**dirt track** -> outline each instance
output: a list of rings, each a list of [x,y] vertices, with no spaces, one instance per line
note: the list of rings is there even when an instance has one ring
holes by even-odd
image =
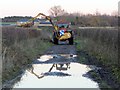
[[[40,57],[37,57],[39,58],[32,63],[34,64],[69,64],[73,62],[77,62],[77,54],[75,45],[70,45],[62,44],[60,45],[55,45],[48,49],[44,54],[45,55],[40,55]]]
[[[75,45],[56,45],[54,46],[47,51],[46,54],[76,54],[77,53],[76,50]]]
[[[27,88],[32,88],[27,86],[27,83],[24,83],[24,79],[30,82],[32,83],[30,84],[36,83],[34,82],[39,82],[42,86],[37,85],[33,85],[33,88],[40,88],[42,87],[43,89],[45,84],[47,85],[45,87],[52,88],[57,87],[58,88],[64,87],[70,88],[71,87],[76,88],[74,87],[83,88],[98,88],[98,85],[94,82],[89,82],[89,80],[93,80],[97,82],[101,83],[101,80],[104,78],[105,82],[106,80],[110,80],[109,83],[112,82],[108,77],[108,75],[103,73],[105,73],[107,72],[102,69],[93,68],[95,69],[93,70],[90,66],[95,64],[94,60],[90,58],[92,57],[85,53],[87,52],[84,52],[80,51],[82,57],[84,57],[88,60],[86,63],[82,64],[83,63],[77,63],[79,62],[77,57],[77,53],[76,46],[74,45],[70,45],[63,44],[59,45],[55,45],[48,49],[44,54],[39,56],[38,59],[34,61],[32,65],[34,69],[34,75],[31,73],[27,71],[24,72],[26,73],[22,75],[21,78],[23,78],[23,80],[18,81],[18,85],[19,83],[20,81],[20,85],[17,86],[17,84],[15,83],[13,87],[18,88],[22,88],[20,87]],[[67,64],[65,63],[70,63],[70,69],[69,69],[66,71],[57,70],[53,67],[53,64]],[[54,79],[55,81],[59,80],[58,84],[61,84],[61,87],[58,85],[54,86],[55,82]],[[84,82],[84,83],[80,85],[74,83],[78,81],[80,83],[81,81]],[[93,74],[96,73],[96,77],[91,76],[91,71]],[[90,87],[92,84],[91,85],[88,83],[93,83],[93,87]],[[107,75],[105,79],[102,75]],[[33,79],[33,83],[31,81],[31,76]],[[97,72],[99,71],[104,71],[101,73]],[[12,83],[17,81],[15,80],[14,79]],[[10,87],[10,85],[9,83],[7,87]],[[113,87],[116,87],[118,86],[114,86],[114,82],[113,85]],[[47,84],[47,83],[51,83],[51,85]],[[84,81],[84,78],[88,78],[86,79]],[[65,83],[63,85],[63,82],[67,82]],[[45,81],[45,82],[46,83],[41,83]],[[63,78],[59,78],[62,76]],[[65,78],[66,76],[67,78],[66,80]],[[45,79],[46,77],[48,79]],[[68,85],[71,84],[71,86]],[[37,80],[36,78],[37,76]],[[53,80],[54,82],[52,82]],[[80,78],[82,79],[79,79]],[[50,82],[49,81],[50,79]],[[75,81],[72,81],[73,80]],[[71,82],[68,82],[69,81]],[[89,84],[86,84],[87,83]]]
[[[38,61],[38,60],[34,61],[33,65],[34,64],[35,64],[39,63],[37,64],[41,63],[55,63],[70,62],[76,62],[77,60],[75,57],[77,53],[76,50],[75,45],[54,45],[54,46],[48,49],[45,53],[45,55],[50,55],[48,56],[52,55],[50,56],[53,57],[48,60],[46,60],[43,62],[43,59]],[[42,62],[38,62],[41,61],[42,61]],[[39,59],[39,57],[37,58]]]

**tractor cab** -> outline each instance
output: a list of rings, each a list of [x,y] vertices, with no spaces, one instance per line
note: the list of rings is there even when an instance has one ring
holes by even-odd
[[[58,41],[69,41],[69,44],[72,45],[73,45],[73,29],[72,31],[69,27],[70,24],[67,22],[58,22],[57,24],[58,28],[57,32],[56,29],[53,33],[53,40],[54,44],[58,44]]]
[[[67,70],[70,69],[70,63],[64,63],[62,64],[56,64],[56,70],[61,70],[59,71],[63,70]]]

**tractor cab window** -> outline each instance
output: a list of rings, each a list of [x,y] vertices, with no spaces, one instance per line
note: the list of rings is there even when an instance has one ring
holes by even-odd
[[[70,26],[67,24],[58,24],[59,29],[60,28],[65,27],[63,28],[68,28]]]

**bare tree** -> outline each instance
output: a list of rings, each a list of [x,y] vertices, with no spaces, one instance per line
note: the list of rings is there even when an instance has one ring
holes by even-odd
[[[64,14],[65,11],[63,11],[65,10],[60,7],[62,6],[53,6],[55,7],[51,7],[49,10],[50,14],[55,17],[59,16]]]
[[[96,9],[95,14],[96,16],[100,16],[101,14],[98,9]]]

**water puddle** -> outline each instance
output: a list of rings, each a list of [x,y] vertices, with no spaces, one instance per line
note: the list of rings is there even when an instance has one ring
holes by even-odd
[[[74,58],[78,55],[65,54],[67,55],[44,55],[39,58],[32,66],[33,68],[29,69],[31,70],[26,70],[24,74],[22,76],[21,81],[17,82],[13,87],[14,88],[96,88],[100,89],[99,88],[98,84],[89,78],[84,76],[85,74],[91,70],[93,69],[89,67],[89,66],[81,64],[74,62],[69,62],[67,61]],[[61,60],[64,58],[65,62]],[[58,60],[60,59],[61,61]]]

